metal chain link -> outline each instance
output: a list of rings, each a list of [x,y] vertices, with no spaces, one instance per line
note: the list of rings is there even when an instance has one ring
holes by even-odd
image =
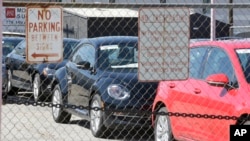
[[[180,117],[199,118],[210,119],[229,120],[239,120],[243,121],[250,120],[250,117],[242,117],[232,116],[218,115],[200,114],[187,113],[171,112],[152,112],[136,110],[127,110],[105,109],[97,107],[93,107],[85,106],[79,105],[81,106],[66,104],[57,104],[41,102],[37,102],[25,100],[20,100],[8,99],[3,101],[5,102],[3,103],[9,104],[13,104],[29,106],[30,105],[35,106],[48,107],[65,108],[78,109],[83,110],[83,109],[99,111],[98,110],[113,112],[133,113],[138,113],[146,115],[163,115]]]

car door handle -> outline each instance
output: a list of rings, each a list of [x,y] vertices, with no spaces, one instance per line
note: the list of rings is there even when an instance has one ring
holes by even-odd
[[[175,87],[175,83],[170,83],[168,85],[170,88],[174,88]]]
[[[201,92],[202,91],[198,88],[195,88],[194,91],[195,94],[200,94]]]

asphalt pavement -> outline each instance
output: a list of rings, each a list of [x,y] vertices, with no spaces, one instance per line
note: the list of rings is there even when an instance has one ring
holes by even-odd
[[[89,126],[89,121],[80,118],[73,115],[69,124],[63,124],[55,123],[52,116],[50,107],[46,107],[27,105],[10,104],[6,104],[1,106],[1,141],[138,141],[148,141],[153,140],[152,137],[151,132],[148,133],[144,132],[138,132],[132,129],[121,131],[112,131],[111,135],[105,138],[97,138],[92,135]],[[24,98],[26,97],[18,94],[18,98]],[[15,98],[14,96],[10,98]]]

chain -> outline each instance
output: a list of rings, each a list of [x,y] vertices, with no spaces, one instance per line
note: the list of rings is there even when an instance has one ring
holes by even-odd
[[[34,106],[47,107],[66,108],[78,109],[83,110],[93,110],[98,111],[98,110],[111,112],[115,112],[132,113],[137,113],[145,115],[163,115],[179,117],[199,118],[211,119],[230,120],[238,120],[240,119],[241,121],[245,120],[250,120],[250,117],[247,117],[243,119],[242,117],[232,116],[217,115],[199,114],[188,113],[170,112],[152,112],[136,110],[125,110],[109,109],[105,109],[98,107],[93,107],[85,106],[79,105],[81,106],[66,104],[57,104],[42,102],[37,102],[26,100],[6,99],[8,100],[4,100],[4,103],[9,104],[13,104],[29,106],[30,105]]]
[[[236,116],[231,116],[217,115],[201,114],[186,113],[170,112],[164,113],[166,112],[153,112],[153,114],[158,115],[165,115],[170,116],[183,117],[198,118],[213,119],[218,119],[223,120],[221,119],[230,120],[237,120],[240,118]]]

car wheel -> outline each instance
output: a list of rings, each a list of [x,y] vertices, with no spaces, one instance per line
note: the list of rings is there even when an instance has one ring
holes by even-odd
[[[102,108],[102,102],[101,97],[97,94],[95,94],[91,102],[90,119],[90,127],[92,134],[96,137],[103,137],[107,131],[106,128],[103,123],[103,116],[104,114],[102,110],[96,110],[91,108],[97,107],[98,108]]]
[[[162,140],[166,141],[170,141],[174,140],[173,138],[170,122],[169,117],[166,115],[158,115],[160,114],[156,115],[154,131],[154,135],[155,141],[162,141]],[[165,107],[163,107],[157,112],[162,112],[167,113],[167,111]]]
[[[33,93],[34,101],[37,102],[41,100],[42,99],[40,89],[40,78],[39,74],[36,74],[33,81]]]
[[[54,121],[58,123],[68,123],[70,121],[71,115],[71,114],[65,111],[62,106],[63,105],[63,101],[61,91],[58,85],[57,84],[54,90],[53,89],[52,103],[54,106],[52,108],[52,113]],[[60,105],[61,106],[56,106],[56,105]]]
[[[7,91],[8,95],[16,95],[18,93],[18,89],[13,87],[12,84],[12,75],[11,70],[8,70],[7,73],[8,77],[7,75],[7,88],[6,93]]]

